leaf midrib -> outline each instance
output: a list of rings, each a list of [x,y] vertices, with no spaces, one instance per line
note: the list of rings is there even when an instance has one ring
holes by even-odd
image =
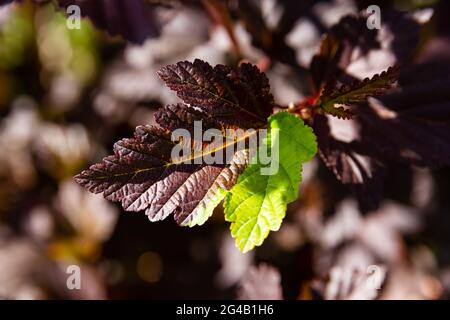
[[[226,143],[217,148],[204,153],[198,154],[191,157],[178,162],[170,162],[163,165],[135,170],[123,173],[115,173],[111,175],[107,175],[98,177],[95,177],[95,180],[102,180],[130,175],[134,175],[130,179],[143,172],[146,172],[166,167],[166,168],[175,165],[180,165],[188,161],[192,162],[201,157],[206,156],[218,151],[223,150],[231,146],[236,144],[249,138],[259,131],[255,130],[247,134],[243,136],[243,137],[232,142]],[[262,129],[267,126],[263,126],[257,130]]]

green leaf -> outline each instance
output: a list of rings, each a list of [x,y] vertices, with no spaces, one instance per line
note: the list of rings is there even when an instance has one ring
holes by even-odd
[[[289,113],[281,112],[269,118],[269,131],[267,137],[259,149],[263,148],[274,147],[270,155],[273,159],[269,165],[263,165],[261,159],[256,155],[256,162],[247,167],[238,179],[237,183],[229,192],[224,203],[226,220],[231,222],[231,228],[232,236],[236,239],[236,243],[240,250],[245,253],[262,244],[269,232],[278,230],[285,215],[287,204],[295,200],[298,194],[298,186],[301,181],[302,163],[309,161],[317,152],[316,138],[311,128],[303,124],[302,120]],[[279,168],[270,175],[264,175],[261,169],[271,166]],[[275,153],[278,144],[278,160]]]

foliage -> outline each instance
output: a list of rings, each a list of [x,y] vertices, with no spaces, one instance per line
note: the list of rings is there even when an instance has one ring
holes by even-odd
[[[149,297],[232,298],[232,288],[241,288],[241,297],[352,299],[356,298],[436,298],[450,294],[444,272],[449,263],[448,194],[450,123],[450,33],[447,2],[381,1],[381,30],[367,28],[367,1],[289,0],[0,0],[0,255],[1,283],[0,298],[16,298],[30,295],[64,298]],[[82,291],[66,292],[64,270],[66,261],[76,261],[89,279]],[[379,290],[360,291],[362,283],[374,280],[364,269],[376,263],[386,284]],[[66,23],[67,8],[74,4],[81,7],[81,29],[70,29]],[[205,162],[232,149],[224,163]],[[212,129],[218,135],[213,141],[200,139]],[[267,130],[267,136],[252,146],[252,138]],[[181,129],[192,136],[172,139]],[[173,150],[188,151],[174,159]],[[145,212],[146,216],[129,214],[120,211]],[[267,262],[270,266],[254,269],[260,262]],[[268,149],[270,162],[260,156]],[[352,270],[357,260],[363,269]],[[244,135],[229,136],[231,129]],[[266,174],[271,166],[279,169]]]

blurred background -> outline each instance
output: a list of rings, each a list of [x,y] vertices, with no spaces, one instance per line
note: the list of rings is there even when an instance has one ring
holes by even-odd
[[[298,1],[276,0],[246,1],[140,1],[58,1],[37,1],[26,0],[7,3],[0,7],[0,299],[203,299],[236,298],[259,299],[444,299],[450,297],[450,168],[428,169],[390,163],[379,208],[375,210],[363,210],[349,188],[340,184],[318,158],[305,167],[300,199],[290,206],[280,231],[271,233],[263,245],[244,255],[236,249],[220,207],[205,225],[191,229],[178,227],[172,219],[152,224],[143,213],[124,212],[120,206],[88,192],[73,182],[73,176],[110,152],[115,141],[132,135],[137,125],[154,123],[153,114],[160,106],[178,101],[155,74],[162,66],[182,60],[203,59],[213,65],[219,63],[234,65],[244,60],[258,65],[269,76],[272,92],[280,105],[299,101],[308,94],[308,67],[312,57],[318,51],[321,35],[347,14],[354,14],[370,5],[370,1]],[[415,52],[414,61],[438,61],[450,66],[449,2],[434,0],[377,1],[382,15],[395,9],[417,14],[417,22],[423,25],[419,40],[421,52]],[[82,18],[80,29],[67,29],[64,7],[74,2],[91,18]],[[69,290],[66,285],[67,267],[74,264],[81,267],[82,290]],[[407,29],[399,29],[406,42],[415,41]],[[261,21],[254,15],[252,21],[246,20],[255,8],[259,9]],[[374,287],[365,285],[368,280],[380,282]],[[362,69],[367,71],[371,61],[365,61]]]

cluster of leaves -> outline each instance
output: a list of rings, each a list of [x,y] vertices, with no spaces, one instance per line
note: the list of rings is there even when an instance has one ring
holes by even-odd
[[[76,177],[76,181],[96,193],[103,192],[106,198],[113,201],[121,201],[124,208],[130,211],[145,210],[151,221],[162,220],[172,213],[180,225],[201,225],[210,217],[214,208],[226,197],[226,219],[232,223],[232,234],[236,237],[238,245],[243,251],[248,251],[256,245],[260,245],[270,230],[278,230],[286,210],[286,204],[296,199],[301,175],[301,164],[312,158],[316,152],[315,139],[311,129],[307,127],[296,116],[286,113],[271,115],[274,104],[267,78],[254,66],[245,63],[234,69],[221,65],[213,67],[200,60],[196,60],[192,63],[184,61],[161,69],[159,75],[172,90],[185,102],[167,106],[158,112],[155,117],[159,127],[143,126],[136,128],[135,138],[121,140],[115,144],[113,156],[109,156]],[[280,170],[273,176],[261,175],[259,160],[251,165],[240,175],[249,162],[249,151],[236,149],[232,160],[222,165],[188,164],[184,158],[178,162],[170,157],[174,146],[187,141],[172,142],[170,132],[180,128],[193,131],[194,121],[202,120],[203,129],[216,128],[224,132],[226,128],[243,129],[257,129],[266,127],[269,115],[269,133],[265,141],[268,149],[271,139],[277,138],[280,142]],[[226,147],[224,142],[212,150],[208,144],[193,140],[191,146],[202,144],[202,149],[193,152],[191,160]]]
[[[408,64],[419,43],[420,33],[420,25],[411,14],[394,12],[384,15],[384,31],[369,30],[364,26],[365,15],[345,17],[324,36],[319,53],[313,57],[310,67],[314,92],[328,91],[327,98],[322,100],[325,104],[329,101],[340,103],[345,100],[352,105],[350,109],[339,109],[331,110],[325,105],[326,111],[339,117],[348,119],[354,114],[348,125],[358,128],[357,136],[350,139],[332,133],[328,117],[316,117],[313,125],[318,138],[319,153],[325,164],[343,184],[350,185],[356,194],[363,212],[377,209],[382,195],[384,176],[391,162],[411,164],[435,168],[450,164],[447,144],[449,132],[447,95],[442,91],[441,86],[448,84],[448,77],[443,75],[449,67],[441,63]],[[394,57],[389,58],[396,66],[369,80],[356,81],[350,70],[359,60],[366,59],[375,65],[381,63],[369,55],[385,51]],[[380,94],[397,80],[396,89],[378,98],[366,98]],[[340,83],[341,87],[334,92],[328,88],[331,81]],[[396,35],[393,40],[388,39],[390,31]],[[351,92],[352,97],[347,96],[347,92]]]
[[[297,199],[301,177],[301,165],[311,159],[317,152],[316,138],[310,127],[304,124],[299,115],[283,112],[272,115],[274,103],[266,76],[254,66],[245,63],[234,69],[221,65],[213,67],[199,59],[191,63],[186,61],[165,67],[158,73],[168,87],[175,91],[183,103],[167,106],[158,112],[155,117],[159,127],[143,126],[137,128],[134,138],[121,140],[114,145],[114,155],[107,157],[76,177],[76,181],[95,193],[103,193],[108,200],[121,201],[123,208],[131,212],[145,210],[151,221],[161,220],[172,214],[180,225],[201,225],[210,217],[214,208],[225,198],[225,219],[231,223],[231,232],[241,250],[246,252],[261,244],[271,230],[278,230],[285,215],[287,204]],[[223,165],[193,164],[186,163],[186,158],[178,162],[171,158],[171,152],[176,145],[187,141],[171,141],[170,131],[181,128],[193,132],[194,122],[199,120],[206,125],[202,129],[217,128],[224,132],[226,128],[249,129],[269,128],[269,134],[259,147],[270,150],[274,140],[279,143],[279,156],[276,165],[279,169],[272,175],[263,175],[261,170],[264,166],[258,158],[245,168],[250,159],[248,150],[237,150],[230,162]],[[391,86],[395,78],[393,68],[370,79],[337,88],[325,88],[313,107],[314,112],[323,112],[339,116],[342,112],[335,105],[347,105],[365,101],[368,96],[378,95]],[[210,145],[203,143],[201,150],[194,152],[192,158],[202,157],[207,153],[218,152],[217,147],[211,150]],[[190,140],[192,148],[203,142]],[[224,148],[226,143],[221,143],[219,148]]]
[[[180,225],[201,225],[210,217],[215,207],[224,199],[225,215],[240,249],[245,252],[262,243],[269,231],[278,229],[285,214],[287,204],[296,199],[301,178],[301,165],[312,158],[317,150],[324,163],[343,184],[352,186],[363,210],[374,210],[379,204],[383,173],[390,160],[434,167],[450,164],[447,143],[449,135],[447,116],[445,84],[449,81],[444,74],[438,79],[427,73],[428,65],[401,68],[395,65],[408,60],[415,47],[404,49],[404,43],[418,44],[418,26],[410,15],[395,12],[387,16],[385,23],[392,32],[411,30],[406,39],[397,37],[390,43],[387,34],[367,29],[365,14],[347,16],[325,33],[318,53],[312,58],[309,68],[299,67],[293,50],[284,41],[301,14],[310,16],[314,1],[304,1],[303,10],[288,10],[298,5],[297,1],[282,1],[285,8],[278,29],[270,29],[254,1],[227,1],[228,8],[235,18],[240,20],[252,36],[252,43],[259,48],[271,59],[291,66],[298,74],[309,70],[312,85],[310,96],[285,112],[274,114],[274,103],[266,76],[254,66],[245,63],[234,69],[223,65],[212,67],[203,61],[181,62],[163,68],[159,74],[168,87],[176,92],[183,103],[166,106],[155,115],[158,126],[137,127],[134,138],[121,140],[115,144],[113,154],[76,177],[77,181],[94,193],[103,193],[108,200],[121,202],[126,211],[146,211],[151,221],[161,220],[172,214]],[[170,140],[170,133],[177,128],[193,130],[194,121],[203,121],[203,129],[216,128],[223,132],[228,128],[269,128],[269,135],[261,147],[266,149],[273,139],[280,141],[280,171],[272,176],[260,175],[261,163],[250,163],[248,150],[236,153],[231,161],[223,165],[189,164],[171,161],[171,151],[177,143]],[[133,42],[142,43],[145,39],[159,34],[159,23],[154,13],[158,5],[174,5],[179,1],[111,1],[59,1],[59,5],[65,8],[74,3],[80,5],[83,13],[98,26],[113,35],[121,35]],[[355,59],[368,56],[370,52],[387,48],[392,51],[395,58],[390,68],[365,79],[349,72]],[[338,117],[359,128],[358,136],[349,142],[335,135],[330,128],[330,116]],[[413,74],[425,81],[433,81],[434,85],[419,85]],[[198,157],[211,152],[211,146],[204,145]],[[432,102],[428,94],[437,91]],[[189,5],[198,5],[197,1],[187,1]],[[389,90],[397,84],[398,90]]]

